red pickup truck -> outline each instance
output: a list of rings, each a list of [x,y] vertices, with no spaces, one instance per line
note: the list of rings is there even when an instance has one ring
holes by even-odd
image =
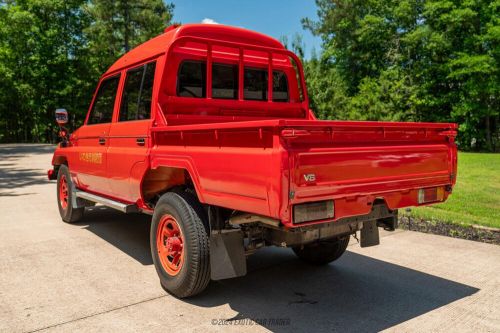
[[[108,69],[100,80],[83,125],[68,137],[65,129],[61,130],[63,139],[54,153],[49,179],[57,179],[57,202],[62,220],[71,223],[82,218],[85,207],[99,203],[127,213],[138,212],[152,215],[150,239],[152,256],[162,287],[177,297],[186,297],[202,292],[211,279],[223,279],[246,274],[246,256],[266,245],[289,247],[303,260],[312,264],[326,264],[339,258],[345,251],[351,235],[359,231],[361,247],[379,244],[378,226],[391,231],[397,226],[397,210],[404,207],[424,205],[445,201],[450,194],[457,177],[456,124],[334,121],[318,121],[309,107],[301,61],[278,41],[262,34],[238,28],[219,25],[190,24],[170,27],[162,34],[127,53]],[[61,125],[67,121],[67,112],[58,109],[57,116]]]

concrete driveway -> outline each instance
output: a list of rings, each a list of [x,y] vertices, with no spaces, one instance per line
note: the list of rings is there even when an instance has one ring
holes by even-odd
[[[241,278],[212,283],[203,295],[187,300],[178,300],[164,292],[159,284],[149,251],[149,217],[139,215],[127,215],[102,207],[89,208],[83,221],[73,225],[62,223],[57,210],[55,182],[46,180],[46,171],[50,166],[52,147],[41,145],[2,145],[0,149],[0,332],[67,331],[221,331],[349,331],[368,332],[385,330],[410,332],[439,331],[500,332],[500,247],[481,243],[405,231],[383,234],[380,247],[361,249],[353,238],[347,252],[338,262],[325,267],[313,267],[302,264],[289,249],[267,248],[249,258],[249,274]]]

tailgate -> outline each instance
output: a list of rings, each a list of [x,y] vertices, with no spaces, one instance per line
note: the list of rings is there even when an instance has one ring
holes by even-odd
[[[456,170],[456,147],[454,143],[456,132],[456,124],[404,123],[355,122],[328,122],[312,121],[307,124],[303,122],[283,128],[281,134],[285,146],[289,153],[290,173],[290,204],[334,198],[353,199],[366,196],[384,197],[384,193],[391,193],[391,205],[398,206],[394,199],[394,192],[404,193],[410,190],[441,185],[450,185],[454,182]],[[367,203],[374,198],[367,198]]]

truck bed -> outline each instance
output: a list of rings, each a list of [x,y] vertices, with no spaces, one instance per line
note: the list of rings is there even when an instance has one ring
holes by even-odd
[[[202,202],[279,219],[285,226],[294,227],[291,209],[296,204],[333,199],[335,203],[335,216],[332,220],[369,213],[375,200],[384,200],[389,209],[418,205],[418,189],[441,186],[446,189],[443,200],[448,196],[456,176],[456,147],[454,142],[456,124],[433,123],[358,122],[271,119],[265,120],[157,127],[152,130],[154,148],[150,151],[152,168],[168,165],[186,168],[190,174]]]

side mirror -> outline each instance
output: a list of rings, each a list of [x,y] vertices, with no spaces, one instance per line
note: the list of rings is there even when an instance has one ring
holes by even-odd
[[[67,147],[68,145],[69,140],[68,131],[64,126],[68,123],[68,113],[66,109],[56,109],[55,114],[56,121],[59,127],[59,136],[61,139],[61,147]]]
[[[68,113],[66,109],[56,109],[55,114],[56,121],[59,126],[63,126],[68,123]]]

